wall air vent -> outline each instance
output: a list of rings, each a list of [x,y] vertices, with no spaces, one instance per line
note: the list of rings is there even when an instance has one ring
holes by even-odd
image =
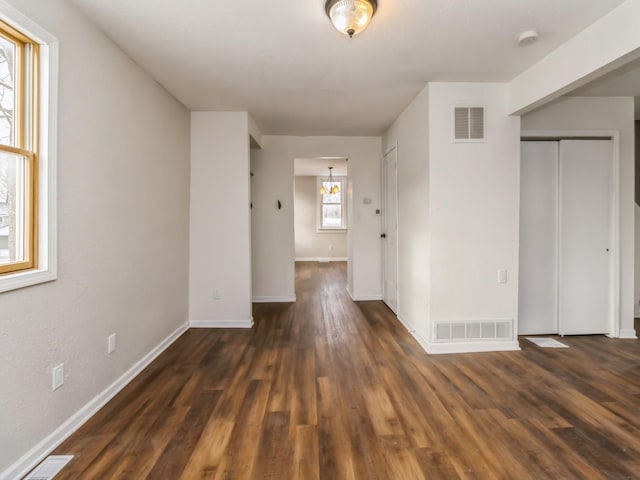
[[[513,330],[513,321],[509,319],[503,320],[439,320],[435,321],[435,342],[451,343],[452,342],[478,342],[491,340],[495,341],[512,340]]]
[[[485,131],[485,108],[481,106],[459,106],[454,108],[454,142],[484,142],[486,138]]]

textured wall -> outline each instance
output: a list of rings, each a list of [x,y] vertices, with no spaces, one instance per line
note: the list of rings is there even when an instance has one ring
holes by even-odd
[[[252,317],[251,304],[251,263],[249,141],[249,118],[247,112],[193,112],[192,117],[191,144],[191,175],[189,319],[201,322],[230,322],[234,324],[249,325]],[[219,292],[219,299],[214,298],[215,289]]]
[[[58,281],[0,294],[0,473],[17,460],[125,372],[187,319],[189,170],[189,113],[65,0],[11,0],[16,7],[58,38],[60,45],[58,192],[59,272]],[[65,386],[55,392],[51,391],[51,368],[63,361],[66,366]],[[107,335],[118,334],[118,349],[111,355],[106,355]]]

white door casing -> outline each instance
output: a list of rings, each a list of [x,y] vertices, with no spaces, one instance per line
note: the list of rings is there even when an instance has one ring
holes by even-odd
[[[397,148],[393,148],[384,156],[383,165],[383,189],[384,193],[383,216],[383,295],[383,300],[392,311],[397,314],[398,310],[398,286],[397,282],[398,274],[397,270],[398,266],[398,256],[397,221],[398,216],[397,207],[398,203],[397,198]]]

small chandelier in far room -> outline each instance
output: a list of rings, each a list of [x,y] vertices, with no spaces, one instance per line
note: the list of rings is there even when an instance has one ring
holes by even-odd
[[[332,23],[337,30],[351,38],[366,29],[377,9],[377,0],[327,0],[325,6],[326,12]]]
[[[332,180],[332,169],[335,167],[328,167],[329,169],[329,189],[325,188],[324,181],[319,193],[322,195],[332,194],[336,194],[340,192],[339,186],[336,182],[335,185]]]

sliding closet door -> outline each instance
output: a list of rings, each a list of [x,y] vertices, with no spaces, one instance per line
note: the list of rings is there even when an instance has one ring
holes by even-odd
[[[594,334],[610,332],[610,242],[612,195],[612,142],[597,140],[561,140],[560,145],[560,187],[559,204],[560,208],[559,295],[559,334]]]
[[[518,330],[520,335],[558,333],[557,303],[558,281],[558,260],[557,256],[558,234],[557,226],[558,194],[558,141],[526,141],[521,143],[521,186],[520,257]]]

